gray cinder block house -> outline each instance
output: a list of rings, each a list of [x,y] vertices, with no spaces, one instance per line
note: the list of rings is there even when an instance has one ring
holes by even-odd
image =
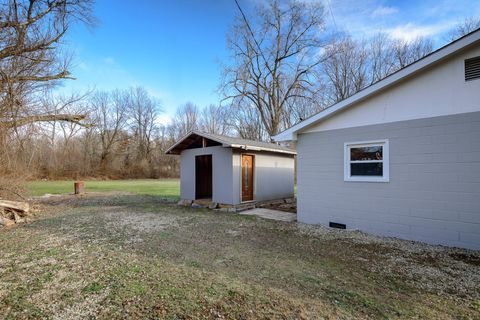
[[[278,141],[297,141],[297,219],[305,223],[329,225],[349,229],[359,229],[370,233],[451,246],[480,249],[480,29],[449,44],[350,97],[303,121],[274,137]]]
[[[276,144],[241,139],[220,135],[192,131],[167,150],[166,154],[180,154],[180,176],[181,200],[187,200],[208,199],[214,202],[222,204],[235,205],[251,201],[261,201],[294,197],[294,158],[296,151]]]

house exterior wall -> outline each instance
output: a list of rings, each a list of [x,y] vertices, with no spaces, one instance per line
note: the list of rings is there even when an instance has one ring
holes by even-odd
[[[288,155],[265,152],[255,152],[234,150],[233,157],[233,182],[234,191],[233,193],[235,205],[241,203],[241,153],[255,155],[254,188],[254,201],[260,201],[286,198],[294,196],[294,159],[293,155]]]
[[[298,220],[305,223],[327,225],[331,222],[344,223],[348,229],[359,229],[370,233],[451,246],[480,249],[480,112],[461,114],[333,130],[305,133],[298,135],[297,152],[298,169],[297,176]],[[390,169],[390,181],[386,183],[344,181],[344,143],[389,139]]]
[[[306,129],[302,132],[314,132],[393,122],[480,111],[480,80],[465,81],[464,59],[480,56],[480,48],[478,44],[457,54],[387,89],[383,90],[378,94],[354,105],[336,115]]]
[[[221,146],[217,146],[213,147],[209,147],[183,150],[180,156],[180,187],[181,199],[190,200],[195,200],[195,157],[199,155],[212,155],[212,201],[215,202],[227,204],[234,204],[233,189],[232,160],[232,150]]]

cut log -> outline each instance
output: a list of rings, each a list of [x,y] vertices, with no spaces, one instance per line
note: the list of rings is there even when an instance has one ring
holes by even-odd
[[[26,215],[29,213],[30,208],[29,204],[25,202],[21,202],[4,200],[0,200],[0,207],[9,210],[14,210],[18,212],[21,216],[23,212],[23,214]]]
[[[25,222],[25,219],[23,218],[18,214],[16,213],[18,212],[14,212],[13,215],[15,223],[21,223]]]
[[[15,221],[14,221],[10,219],[5,218],[1,216],[0,217],[0,226],[4,226],[7,227],[15,224]]]

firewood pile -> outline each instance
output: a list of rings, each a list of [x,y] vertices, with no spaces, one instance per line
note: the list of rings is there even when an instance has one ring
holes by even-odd
[[[19,223],[27,222],[31,216],[31,213],[29,204],[25,202],[9,201],[0,199],[0,227],[7,227]]]

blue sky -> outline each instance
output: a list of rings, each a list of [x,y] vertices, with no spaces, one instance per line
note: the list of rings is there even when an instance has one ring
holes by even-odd
[[[100,23],[92,31],[82,27],[73,28],[67,39],[67,44],[74,55],[73,75],[78,80],[66,81],[62,91],[68,92],[95,88],[103,90],[128,88],[132,86],[143,86],[154,96],[160,100],[164,111],[161,121],[166,123],[178,106],[190,101],[201,106],[219,102],[220,97],[217,91],[221,74],[221,63],[228,64],[228,52],[226,48],[226,35],[236,13],[235,0],[178,0],[172,1],[138,0],[97,0],[95,14]],[[357,38],[364,38],[378,32],[384,32],[395,38],[411,39],[417,36],[427,36],[433,38],[437,47],[445,44],[446,34],[454,25],[468,17],[480,17],[480,0],[392,1],[370,0],[304,0],[309,1],[322,1],[325,7],[325,16],[327,27],[337,31],[347,31]],[[255,3],[264,0],[239,0],[250,15]]]

